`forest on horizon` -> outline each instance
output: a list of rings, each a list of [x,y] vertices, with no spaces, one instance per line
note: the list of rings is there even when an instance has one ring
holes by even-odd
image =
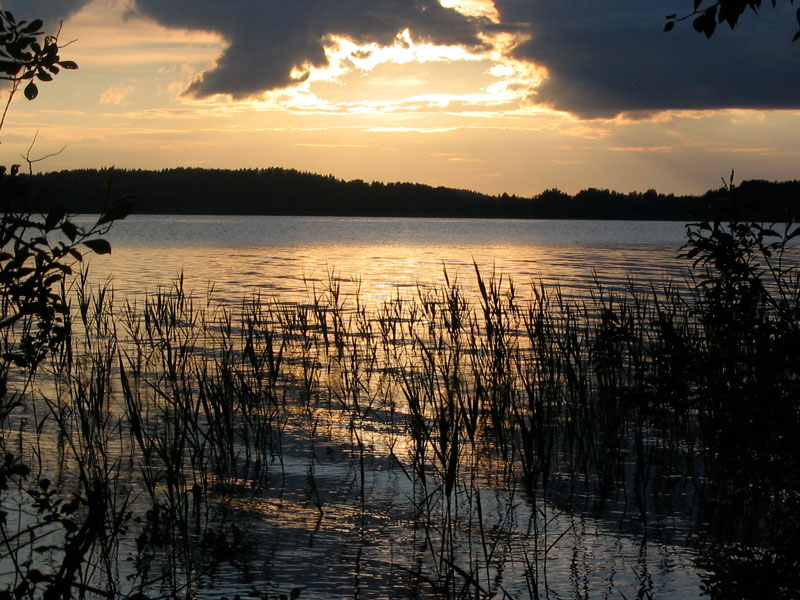
[[[701,196],[665,194],[652,190],[625,193],[606,189],[588,188],[573,195],[552,188],[530,198],[505,194],[494,196],[473,191],[411,183],[390,183],[340,180],[334,177],[274,167],[263,169],[240,169],[174,168],[161,170],[81,169],[32,175],[32,196],[43,211],[58,206],[72,213],[104,213],[111,199],[132,194],[133,212],[140,214],[276,215],[415,217],[660,220],[736,219],[769,222],[796,221],[800,214],[800,181],[772,182],[757,180],[742,181],[731,192],[724,187],[710,190]]]

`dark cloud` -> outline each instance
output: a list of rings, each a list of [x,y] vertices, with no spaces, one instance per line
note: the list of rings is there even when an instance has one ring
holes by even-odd
[[[771,108],[800,106],[800,45],[790,43],[795,30],[794,8],[788,3],[763,9],[760,15],[745,14],[734,32],[722,25],[710,41],[693,31],[690,20],[679,24],[671,33],[662,33],[666,14],[690,7],[688,0],[641,0],[623,3],[616,0],[575,0],[570,2],[523,0],[495,0],[503,28],[528,33],[532,39],[515,50],[516,56],[547,66],[551,77],[539,90],[536,100],[584,116],[611,116],[623,112],[734,107]],[[303,64],[325,65],[322,42],[327,34],[342,34],[363,42],[390,43],[398,31],[407,27],[420,39],[479,46],[478,31],[492,26],[484,20],[471,19],[440,6],[436,0],[292,0],[182,1],[136,0],[138,11],[166,25],[216,31],[230,44],[215,67],[192,85],[189,92],[200,97],[221,92],[241,97],[292,84],[290,69]]]
[[[651,111],[673,108],[695,109],[736,107],[745,108],[800,108],[800,45],[791,43],[796,27],[795,8],[785,2],[774,9],[766,3],[759,15],[745,14],[733,32],[723,24],[710,40],[695,32],[690,21],[680,22],[672,32],[662,33],[666,15],[692,8],[688,0],[641,0],[634,2],[583,0],[564,2],[496,0],[495,4],[504,23],[524,24],[532,38],[516,50],[516,57],[534,61],[547,67],[551,77],[539,90],[536,100],[584,116],[612,116],[622,112]]]
[[[44,21],[44,31],[48,33],[56,33],[61,22],[82,8],[90,0],[3,0],[2,9],[12,12],[17,20],[31,21],[38,18]]]
[[[416,39],[480,48],[479,32],[491,28],[528,33],[531,39],[516,49],[514,56],[546,66],[551,76],[539,89],[535,100],[587,117],[662,110],[672,108],[800,108],[800,43],[790,43],[796,29],[795,7],[786,1],[773,8],[766,1],[759,15],[745,14],[734,31],[722,24],[710,41],[695,32],[687,19],[669,33],[662,33],[666,14],[692,8],[690,0],[642,0],[623,2],[616,0],[494,0],[503,24],[494,26],[484,19],[470,18],[442,6],[435,0],[135,0],[133,11],[169,27],[211,31],[220,34],[228,44],[215,65],[190,86],[188,93],[201,97],[222,93],[245,97],[296,83],[289,77],[294,66],[327,64],[322,45],[326,36],[337,33],[359,41],[390,44],[398,32],[408,27]],[[86,4],[88,0],[4,0],[3,7],[26,19],[45,18],[48,31]]]
[[[323,47],[325,36],[332,34],[344,35],[361,42],[391,43],[398,32],[408,27],[416,39],[474,46],[481,45],[478,35],[483,20],[467,18],[453,10],[445,9],[435,0],[282,0],[190,1],[136,0],[136,7],[139,13],[170,27],[186,27],[217,32],[229,43],[214,69],[207,72],[189,88],[189,92],[199,97],[228,92],[235,97],[244,97],[295,83],[289,76],[293,67],[304,65],[324,66],[326,62]]]

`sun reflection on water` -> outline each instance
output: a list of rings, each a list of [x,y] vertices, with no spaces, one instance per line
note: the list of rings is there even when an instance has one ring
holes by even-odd
[[[684,263],[676,259],[682,228],[676,224],[645,224],[643,238],[629,244],[623,231],[607,230],[600,237],[565,222],[540,222],[527,228],[522,222],[494,221],[351,219],[268,217],[245,218],[139,217],[111,232],[112,256],[92,261],[94,277],[111,277],[118,292],[125,295],[142,293],[168,284],[182,272],[194,292],[203,293],[212,284],[217,298],[230,302],[254,294],[299,302],[332,279],[340,282],[346,293],[359,289],[363,299],[372,306],[415,291],[418,286],[439,285],[444,281],[444,271],[469,291],[476,291],[475,264],[483,274],[502,274],[513,281],[520,294],[532,283],[557,284],[570,293],[579,294],[592,287],[595,273],[600,282],[612,288],[624,288],[630,280],[642,284],[682,278]],[[659,233],[649,244],[647,227],[655,226]]]
[[[333,219],[261,219],[140,217],[117,234],[112,255],[92,262],[94,278],[111,278],[120,298],[151,294],[183,273],[186,288],[202,299],[207,293],[224,305],[247,311],[247,301],[260,296],[261,319],[280,322],[282,307],[313,311],[316,297],[325,296],[326,316],[338,305],[347,323],[347,350],[336,358],[335,344],[322,343],[318,323],[312,335],[318,342],[310,358],[321,370],[314,398],[302,396],[303,357],[287,357],[283,369],[287,383],[276,393],[281,412],[279,449],[269,463],[270,484],[259,490],[242,481],[240,494],[222,493],[220,507],[246,530],[254,561],[262,571],[252,573],[252,583],[285,590],[301,581],[307,586],[301,597],[364,596],[427,597],[417,564],[430,566],[430,548],[446,544],[445,528],[419,531],[417,510],[436,517],[449,511],[444,502],[417,497],[414,439],[398,425],[409,422],[410,408],[402,399],[401,383],[388,383],[391,368],[415,370],[418,363],[410,346],[424,338],[424,324],[409,325],[401,308],[410,303],[442,302],[442,284],[459,282],[466,302],[479,302],[476,266],[486,279],[502,277],[504,294],[512,280],[520,297],[530,297],[537,282],[558,286],[578,299],[597,281],[616,290],[682,275],[674,244],[646,241],[624,244],[614,232],[603,239],[574,243],[575,226],[558,231],[548,222],[537,238],[516,222],[495,222],[479,228],[474,222],[423,222],[407,220],[343,220],[346,226]],[[464,448],[459,462],[466,483],[453,492],[462,513],[454,526],[459,540],[451,555],[464,565],[480,562],[480,542],[469,537],[476,521],[498,541],[496,582],[512,597],[526,596],[526,554],[546,557],[548,586],[589,596],[602,589],[635,592],[644,588],[637,579],[662,569],[667,573],[649,584],[652,594],[696,594],[698,576],[691,549],[645,542],[634,524],[630,529],[544,503],[530,504],[520,489],[502,487],[501,461]],[[394,347],[352,387],[353,368],[347,353],[359,349],[358,307],[369,310],[369,326],[379,329],[384,308],[401,330]],[[541,524],[550,532],[545,548],[531,547]],[[434,481],[443,471],[432,462],[419,468]],[[234,589],[238,573],[217,581]],[[466,382],[463,389],[468,396],[480,382]],[[434,423],[436,416],[427,405],[424,417]],[[436,385],[448,375],[434,372]],[[401,366],[385,364],[399,356]],[[146,227],[147,240],[135,237]],[[342,295],[331,299],[338,285]]]

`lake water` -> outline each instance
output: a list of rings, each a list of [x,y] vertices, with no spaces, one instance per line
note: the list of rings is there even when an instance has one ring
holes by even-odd
[[[443,282],[443,268],[468,286],[475,282],[473,262],[485,273],[505,273],[520,287],[539,280],[578,291],[590,288],[595,272],[602,282],[617,288],[625,287],[629,278],[638,283],[681,277],[685,261],[675,259],[685,236],[685,224],[675,222],[425,219],[344,218],[327,217],[261,217],[133,216],[116,224],[108,236],[113,248],[111,257],[92,261],[95,275],[112,275],[117,290],[126,294],[150,290],[182,273],[198,292],[212,281],[219,297],[231,299],[256,292],[269,295],[303,294],[333,273],[344,279],[359,278],[366,297],[379,301],[392,297],[398,289]]]
[[[214,509],[247,532],[250,564],[244,583],[240,572],[224,567],[197,593],[209,597],[268,590],[270,594],[302,587],[300,598],[438,597],[431,573],[448,571],[453,560],[479,575],[479,584],[464,586],[472,598],[489,588],[499,597],[528,598],[534,589],[545,598],[699,598],[702,571],[695,565],[696,553],[686,537],[691,521],[683,515],[685,499],[675,498],[675,517],[662,511],[655,524],[638,522],[626,498],[578,511],[552,502],[529,503],[520,489],[499,485],[500,473],[483,467],[486,456],[465,454],[460,467],[474,475],[456,486],[453,518],[440,488],[421,500],[403,461],[408,449],[392,402],[369,411],[345,409],[341,419],[329,416],[338,409],[316,408],[313,435],[299,425],[312,413],[287,414],[280,429],[280,457],[273,456],[275,478],[265,490],[223,498]],[[111,279],[118,298],[142,296],[171,283],[182,272],[188,289],[204,297],[210,285],[216,301],[232,306],[255,294],[283,304],[305,304],[332,282],[341,282],[346,293],[358,293],[371,315],[398,297],[413,297],[423,289],[457,278],[472,303],[477,293],[475,266],[485,275],[511,277],[521,297],[530,297],[531,284],[559,285],[571,298],[585,297],[597,282],[618,291],[631,285],[640,290],[685,276],[685,261],[676,258],[686,230],[683,223],[656,222],[266,217],[133,216],[115,225],[107,237],[113,248],[111,256],[91,258],[91,274],[95,280]],[[358,418],[358,439],[367,440],[366,471],[359,472],[359,454],[353,442],[353,419]],[[325,377],[347,383],[329,362]],[[421,506],[427,510],[429,528],[419,527]],[[364,388],[368,393],[384,385],[382,378]]]

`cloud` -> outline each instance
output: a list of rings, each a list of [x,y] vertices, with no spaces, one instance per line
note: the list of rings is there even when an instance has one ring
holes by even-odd
[[[579,0],[568,2],[522,2],[518,0],[494,0],[500,19],[506,26],[515,25],[529,34],[529,39],[513,51],[517,58],[533,61],[547,68],[550,77],[538,89],[534,100],[586,117],[607,117],[626,112],[672,109],[743,108],[787,108],[800,106],[800,46],[790,43],[796,29],[794,9],[789,3],[779,3],[777,9],[765,4],[759,15],[745,14],[733,32],[723,24],[709,41],[694,31],[690,19],[681,23],[670,33],[662,33],[666,15],[691,9],[692,3],[687,0],[641,0],[634,2]]]
[[[326,43],[335,37],[351,39],[359,44],[393,45],[398,33],[409,29],[414,42],[461,46],[470,50],[488,51],[485,34],[515,33],[522,42],[505,50],[515,59],[537,65],[548,75],[542,84],[534,80],[528,101],[588,118],[605,118],[623,115],[628,119],[649,118],[663,109],[696,110],[723,108],[800,108],[800,43],[790,43],[796,29],[795,7],[785,1],[773,8],[766,2],[758,15],[745,14],[734,31],[722,24],[710,41],[693,30],[690,19],[681,23],[670,33],[662,33],[666,14],[687,12],[693,4],[687,0],[639,0],[633,3],[616,0],[576,0],[570,1],[494,0],[494,7],[483,0],[326,0],[94,0],[106,2],[117,1],[134,13],[171,28],[212,32],[224,38],[226,45],[213,66],[198,76],[185,92],[200,99],[223,93],[239,99],[298,85],[313,67],[327,67]],[[24,18],[45,17],[48,30],[86,4],[87,0],[5,0],[2,5]]]
[[[521,34],[528,39],[513,50],[513,56],[547,68],[549,77],[530,100],[585,117],[609,117],[624,113],[648,113],[668,109],[747,108],[792,108],[800,106],[800,46],[790,44],[796,27],[793,8],[786,2],[743,17],[734,32],[722,25],[710,41],[695,32],[688,20],[668,34],[662,32],[666,14],[690,8],[689,0],[641,0],[632,4],[612,0],[576,0],[572,2],[538,2],[514,0],[495,0],[493,19],[468,16],[442,6],[435,0],[305,0],[285,1],[242,0],[221,5],[215,2],[136,0],[137,10],[165,25],[212,30],[222,35],[229,45],[215,65],[192,84],[188,91],[199,98],[223,92],[241,98],[296,83],[306,65],[326,66],[323,42],[328,35],[346,36],[357,41],[390,44],[398,32],[408,27],[416,39],[475,48],[481,46],[481,32],[504,30]]]
[[[129,95],[133,92],[133,88],[129,86],[116,86],[105,89],[101,94],[99,100],[102,103],[118,105],[123,104]]]
[[[2,9],[12,12],[17,20],[33,21],[35,19],[42,19],[44,23],[44,30],[48,33],[54,33],[58,31],[59,23],[81,9],[90,0],[3,0]]]
[[[331,143],[304,143],[298,142],[293,145],[300,147],[334,149],[339,148],[343,148],[354,149],[352,148],[361,149],[372,148],[373,146],[362,144],[353,144]]]
[[[361,42],[375,42],[391,45],[398,33],[408,28],[416,41],[435,41],[439,43],[478,47],[484,44],[479,35],[482,25],[490,24],[487,18],[466,16],[453,9],[444,8],[435,0],[351,0],[347,1],[315,0],[270,0],[240,0],[236,2],[137,0],[135,9],[140,15],[149,17],[166,26],[207,30],[219,33],[228,44],[214,67],[206,72],[189,87],[188,92],[199,98],[221,93],[243,98],[296,84],[309,66],[322,67],[328,65],[323,45],[327,37],[333,35],[343,36]]]

